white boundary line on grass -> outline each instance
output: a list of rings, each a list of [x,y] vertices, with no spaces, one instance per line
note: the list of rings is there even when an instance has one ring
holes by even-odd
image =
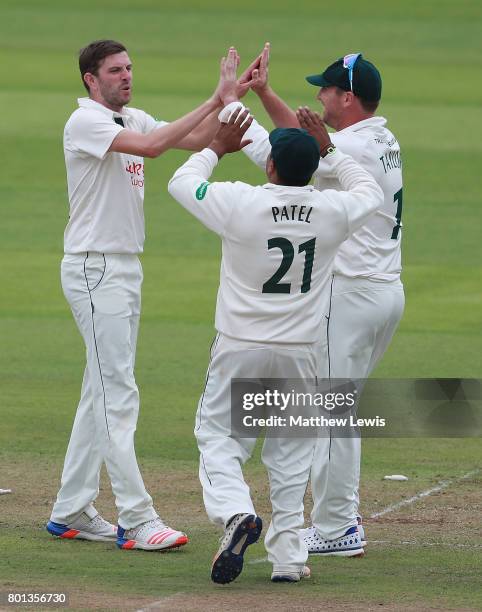
[[[409,505],[423,498],[447,488],[453,484],[460,482],[477,474],[481,471],[481,468],[477,468],[458,478],[441,481],[434,487],[421,492],[409,498],[407,498],[389,506],[379,512],[374,513],[368,518],[373,519],[379,518],[404,506]]]
[[[414,540],[410,541],[403,541],[395,542],[388,540],[370,540],[369,543],[370,545],[374,544],[378,544],[396,546],[411,545],[409,546],[428,547],[436,546],[438,547],[461,548],[478,549],[482,548],[482,545],[476,544],[471,544],[439,542],[418,542]]]
[[[175,593],[160,600],[151,603],[141,608],[136,610],[136,612],[147,612],[145,611],[160,609],[160,607],[169,602],[175,599],[180,595],[184,595],[184,593],[180,592],[179,593]]]
[[[263,563],[268,562],[268,558],[266,555],[266,557],[255,559],[248,562],[249,565],[251,565]]]
[[[404,506],[409,505],[434,493],[438,492],[447,488],[453,484],[467,479],[481,472],[481,468],[472,470],[460,477],[448,480],[440,481],[436,486],[421,492],[409,498],[407,498],[389,506],[379,512],[375,513],[370,516],[370,519],[375,519],[394,511]],[[263,558],[255,559],[247,563],[251,565],[267,562],[269,558],[265,557]],[[413,542],[400,542],[400,544],[416,544]],[[377,541],[377,543],[385,543],[385,541]],[[428,545],[438,545],[429,543]]]

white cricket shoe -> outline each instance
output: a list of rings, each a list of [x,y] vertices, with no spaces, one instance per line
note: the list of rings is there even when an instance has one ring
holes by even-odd
[[[74,522],[67,524],[61,524],[49,521],[46,527],[47,531],[51,534],[65,539],[80,539],[92,541],[115,541],[117,536],[117,527],[104,519],[96,512],[93,517],[89,515],[93,513],[91,510],[89,513],[83,512]]]
[[[258,540],[262,530],[262,519],[252,514],[242,513],[233,516],[227,526],[219,548],[214,558],[211,570],[211,578],[213,582],[221,584],[229,583],[236,579],[243,569],[244,553],[247,547]]]
[[[304,540],[308,548],[310,553],[309,544],[305,541],[309,539],[311,540],[316,533],[316,530],[314,526],[300,530],[300,537]],[[367,545],[367,541],[365,537],[365,531],[362,522],[362,517],[358,515],[357,517],[358,525],[358,532],[360,536],[362,548]]]
[[[161,550],[165,550],[179,547],[187,544],[189,541],[185,533],[169,528],[158,516],[158,518],[145,522],[131,529],[125,529],[119,526],[117,529],[117,546],[122,549]]]
[[[272,582],[298,582],[304,578],[310,578],[311,574],[310,568],[305,565],[302,569],[295,571],[272,570],[271,579]]]
[[[349,528],[343,536],[332,540],[324,539],[318,533],[314,526],[307,529],[300,530],[300,536],[303,540],[308,550],[308,553],[312,555],[337,556],[343,556],[356,557],[365,555],[358,527],[356,526]]]

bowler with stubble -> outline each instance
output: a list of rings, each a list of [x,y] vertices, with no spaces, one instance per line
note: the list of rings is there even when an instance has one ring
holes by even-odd
[[[127,106],[131,98],[133,66],[125,45],[113,40],[98,40],[81,49],[79,60],[81,79],[89,96],[78,99],[79,106],[67,121],[64,132],[64,147],[69,199],[69,218],[65,232],[61,276],[63,290],[86,347],[86,363],[80,399],[64,464],[60,489],[46,530],[59,538],[114,542],[121,549],[163,550],[184,545],[189,541],[184,533],[168,526],[161,520],[144,485],[135,454],[134,439],[139,409],[139,394],[134,375],[134,368],[141,304],[142,267],[139,257],[144,247],[144,157],[157,157],[170,148],[198,150],[209,143],[218,125],[217,113],[222,106],[224,59],[218,86],[212,96],[197,108],[172,123],[157,120],[141,110]],[[110,479],[118,513],[117,527],[99,515],[94,505],[99,489],[99,473],[104,462]],[[236,50],[230,48],[229,56],[237,62]]]

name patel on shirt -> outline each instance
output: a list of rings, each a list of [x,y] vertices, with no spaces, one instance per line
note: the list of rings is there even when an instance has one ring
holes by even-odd
[[[292,205],[287,205],[280,207],[273,206],[272,209],[273,218],[275,222],[290,221],[296,221],[310,223],[310,217],[313,207],[309,206],[294,204]]]

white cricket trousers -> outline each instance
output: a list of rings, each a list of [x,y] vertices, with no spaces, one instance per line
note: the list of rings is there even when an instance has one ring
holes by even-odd
[[[321,358],[318,376],[323,377],[359,379],[368,378],[375,366],[386,350],[401,319],[404,307],[404,293],[401,281],[383,282],[334,275],[327,328],[328,374],[325,369],[325,363]],[[343,536],[347,529],[357,524],[359,500],[358,492],[360,476],[361,437],[343,438],[334,436],[318,438],[311,473],[311,480],[313,500],[312,523],[324,538],[333,539]]]
[[[99,492],[99,478],[101,466],[105,462],[117,506],[120,526],[127,529],[157,517],[139,471],[134,446],[134,439],[139,409],[139,395],[134,376],[134,368],[141,300],[142,268],[137,255],[117,254],[88,253],[65,254],[61,267],[61,277],[63,290],[86,346],[86,365],[80,399],[65,459],[60,488],[50,520],[67,525],[84,511],[92,511],[92,505]]]
[[[211,358],[207,374],[205,389],[199,401],[196,419],[195,434],[200,452],[199,475],[203,490],[203,496],[207,514],[212,522],[224,527],[232,516],[239,513],[251,513],[256,514],[248,486],[243,478],[242,466],[251,455],[256,442],[255,438],[240,438],[231,434],[231,396],[230,387],[232,378],[314,378],[316,373],[317,345],[264,344],[233,339],[219,333],[211,347]],[[272,519],[265,537],[265,543],[269,559],[275,569],[287,571],[301,569],[307,558],[307,550],[299,537],[299,529],[304,525],[303,500],[310,472],[316,438],[266,438],[262,449],[262,460],[269,473]]]

